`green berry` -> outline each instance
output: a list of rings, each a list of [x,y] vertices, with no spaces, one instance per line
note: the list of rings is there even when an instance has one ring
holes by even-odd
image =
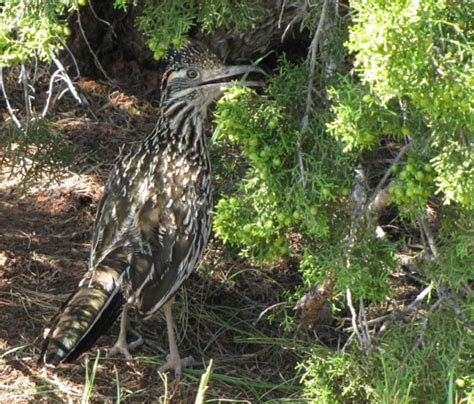
[[[376,136],[372,134],[365,134],[367,135],[363,136],[363,142],[367,144],[371,144],[371,143],[375,142],[376,138]]]
[[[424,171],[419,170],[415,173],[415,177],[418,181],[422,181],[425,177],[424,173],[422,172]]]
[[[275,118],[273,118],[269,121],[268,126],[269,128],[273,130],[277,128],[278,124],[278,120]]]
[[[249,153],[248,156],[249,159],[254,162],[258,160],[259,157],[258,154],[251,152],[253,153]]]
[[[257,138],[256,137],[252,137],[249,141],[249,146],[253,148],[259,147],[258,146],[259,142]]]
[[[281,160],[278,158],[274,158],[272,159],[272,163],[275,167],[279,167],[281,164]]]
[[[264,225],[265,228],[269,230],[273,228],[273,221],[271,220],[267,220]]]
[[[159,60],[164,56],[166,52],[164,50],[160,49],[158,50],[156,50],[153,54],[153,56],[155,60]]]
[[[403,135],[405,136],[409,136],[411,133],[410,129],[407,127],[403,127],[402,130],[401,129]]]
[[[460,388],[464,388],[465,386],[465,381],[462,379],[457,379],[455,382],[456,385]]]
[[[331,192],[329,188],[323,188],[322,190],[322,194],[323,198],[327,199],[331,196]]]
[[[424,188],[421,186],[416,186],[414,189],[414,194],[419,195],[423,195],[424,193]]]
[[[268,147],[265,147],[260,153],[260,157],[262,157],[264,159],[268,158],[270,154],[270,151]]]
[[[157,40],[151,39],[147,42],[149,48],[153,51],[159,50],[158,49],[158,45],[156,41]]]

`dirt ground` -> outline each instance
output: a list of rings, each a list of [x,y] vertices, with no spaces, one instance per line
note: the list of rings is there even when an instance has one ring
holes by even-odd
[[[190,278],[178,296],[174,311],[180,335],[180,351],[183,356],[192,355],[196,361],[195,367],[185,370],[182,380],[178,384],[169,373],[164,379],[156,370],[164,362],[167,346],[165,322],[160,314],[147,321],[132,319],[132,328],[145,337],[145,345],[137,349],[133,361],[105,356],[118,334],[118,323],[92,349],[73,364],[53,369],[36,365],[44,330],[64,299],[73,291],[86,269],[93,221],[103,185],[114,162],[151,130],[155,122],[160,77],[154,72],[140,70],[135,63],[116,65],[116,76],[120,84],[83,79],[78,83],[80,92],[87,103],[81,107],[67,96],[50,109],[59,129],[76,149],[75,165],[58,181],[46,187],[42,180],[30,185],[26,192],[22,190],[19,177],[4,167],[0,177],[0,299],[2,326],[0,330],[0,402],[80,402],[87,393],[87,383],[96,355],[100,355],[92,390],[91,401],[98,402],[193,402],[201,377],[212,358],[213,374],[207,393],[207,398],[260,402],[285,397],[302,397],[295,366],[294,340],[284,339],[278,322],[272,325],[259,317],[263,310],[281,300],[280,292],[299,282],[296,269],[283,262],[271,268],[257,267],[239,258],[236,251],[230,251],[217,240],[212,240],[202,263]]]

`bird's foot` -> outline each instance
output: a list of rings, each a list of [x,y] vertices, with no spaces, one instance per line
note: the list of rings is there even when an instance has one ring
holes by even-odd
[[[194,358],[191,356],[181,359],[179,355],[173,357],[170,353],[167,357],[167,362],[163,365],[157,370],[161,373],[165,372],[168,370],[174,370],[175,378],[178,379],[181,377],[182,369],[188,367],[192,366],[195,362]]]
[[[144,339],[140,336],[138,339],[132,342],[127,344],[126,341],[122,340],[118,340],[113,347],[109,350],[108,355],[110,357],[119,354],[121,354],[128,360],[132,359],[132,355],[130,354],[129,350],[132,350],[144,344]]]

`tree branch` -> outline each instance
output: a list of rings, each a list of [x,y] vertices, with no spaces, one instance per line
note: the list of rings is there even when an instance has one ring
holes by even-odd
[[[379,317],[374,319],[369,320],[366,322],[367,326],[372,325],[397,317],[403,316],[408,314],[415,310],[420,303],[430,294],[433,288],[432,283],[430,285],[423,289],[410,304],[410,305],[403,309],[394,311],[388,314]],[[355,327],[351,326],[343,329],[343,331],[348,332],[353,332]]]
[[[320,38],[326,18],[328,5],[331,0],[324,0],[318,25],[309,48],[308,56],[310,60],[309,75],[307,90],[305,112],[301,121],[301,126],[300,130],[303,134],[308,130],[309,122],[309,116],[313,106],[313,94],[314,80],[316,61],[317,49],[319,45]],[[298,160],[300,172],[300,182],[303,188],[305,186],[305,178],[304,167],[300,142],[298,140],[297,147]]]
[[[93,50],[89,42],[82,26],[81,20],[80,13],[81,12],[77,11],[77,20],[79,28],[81,32],[82,36],[89,51],[93,57],[95,65],[102,73],[106,79],[118,87],[119,87],[115,81],[110,78],[103,68],[97,56]]]
[[[31,99],[29,93],[29,88],[28,77],[26,71],[25,63],[21,64],[20,76],[20,80],[22,84],[23,88],[24,100],[26,114],[27,118],[27,122],[29,122],[31,118]]]
[[[11,107],[8,97],[6,93],[3,77],[3,68],[4,67],[0,66],[0,84],[2,91],[3,97],[4,97],[7,109],[10,116],[15,125],[20,129],[22,126],[20,122],[15,115]]]
[[[441,297],[431,306],[426,315],[423,319],[421,325],[421,329],[418,337],[410,351],[405,355],[400,366],[398,370],[399,372],[403,370],[408,360],[413,354],[418,347],[424,342],[424,337],[428,323],[429,317],[438,306],[444,301],[444,297]]]
[[[57,59],[53,53],[50,54],[51,58],[57,67],[61,74],[60,73],[60,77],[67,85],[69,90],[78,103],[81,104],[83,103],[76,90],[64,67],[58,58]]]
[[[430,226],[426,218],[420,218],[420,223],[427,240],[428,245],[433,255],[433,257],[437,257],[438,253],[437,252],[436,244],[434,240],[433,234],[432,234]]]
[[[411,143],[406,143],[400,150],[397,155],[392,161],[389,166],[384,175],[377,185],[372,195],[366,203],[365,208],[366,220],[371,221],[367,214],[371,211],[370,207],[379,194],[392,172],[392,167],[400,161],[403,156],[411,147]]]

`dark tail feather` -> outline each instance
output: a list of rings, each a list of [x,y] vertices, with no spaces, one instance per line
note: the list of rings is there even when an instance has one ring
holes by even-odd
[[[42,351],[39,359],[39,363],[56,365],[63,362],[71,362],[84,352],[88,350],[101,335],[108,330],[120,313],[125,302],[122,290],[120,273],[108,266],[102,266],[93,271],[88,272],[77,290],[70,296],[56,316],[49,332],[43,344]]]

